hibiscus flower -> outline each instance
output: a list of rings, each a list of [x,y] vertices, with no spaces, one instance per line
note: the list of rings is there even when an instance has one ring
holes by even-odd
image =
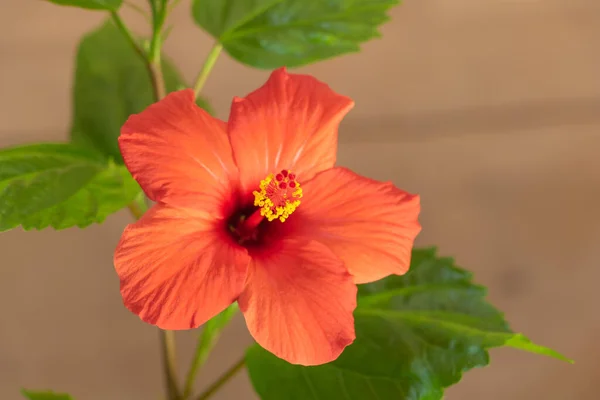
[[[353,312],[356,306],[357,284],[375,281],[392,274],[407,273],[414,239],[419,232],[419,197],[398,189],[391,184],[365,178],[345,168],[335,167],[338,125],[353,105],[352,100],[333,91],[325,84],[308,75],[289,74],[282,68],[273,72],[265,85],[243,98],[234,98],[228,123],[214,118],[195,104],[193,90],[175,91],[141,113],[130,117],[122,128],[119,143],[125,164],[146,194],[155,204],[141,219],[126,228],[116,250],[114,261],[125,306],[146,322],[168,330],[197,328],[237,300],[250,332],[260,346],[293,364],[316,365],[333,361],[355,338]]]

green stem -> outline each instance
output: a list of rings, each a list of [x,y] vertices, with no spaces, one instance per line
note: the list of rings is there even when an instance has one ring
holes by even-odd
[[[152,36],[150,44],[150,52],[149,50],[150,62],[154,63],[160,60],[160,52],[162,44],[162,30],[164,23],[166,19],[166,7],[161,5],[160,3],[155,0],[149,0],[152,13],[152,20],[153,24],[152,29]]]
[[[142,217],[145,211],[140,207],[140,204],[134,201],[128,205],[128,208],[135,219],[138,220]]]
[[[154,94],[155,101],[162,99],[165,95],[165,87],[160,58],[160,30],[154,29],[151,45],[150,54],[146,54],[146,53],[136,40],[134,36],[117,13],[113,11],[110,14],[115,24],[131,44],[136,52],[140,55],[146,66],[150,75]],[[155,11],[155,7],[152,5],[153,13],[153,18],[154,24],[156,24]],[[162,22],[164,23],[164,17]]]
[[[212,344],[214,343],[206,344],[209,341],[217,341],[213,338],[207,338],[205,334],[206,330],[201,334],[200,342],[196,350],[196,353],[193,360],[188,373],[184,387],[183,394],[183,399],[188,399],[192,392],[195,379],[197,374],[206,361],[208,357],[210,351],[214,345]]]
[[[153,25],[152,30],[153,31],[149,51],[148,60],[155,100],[157,101],[165,97],[166,93],[164,78],[162,70],[161,49],[163,40],[162,33],[167,14],[167,10],[166,3],[161,3],[154,0],[149,0],[151,8]]]
[[[178,400],[181,398],[176,379],[177,375],[176,368],[176,349],[174,331],[166,330],[159,330],[162,353],[163,365],[168,397],[169,400]]]
[[[158,63],[150,63],[149,68],[152,81],[152,85],[154,94],[156,101],[160,100],[166,96],[166,91],[163,73],[161,64],[160,59]]]
[[[222,44],[218,42],[213,45],[213,46],[209,53],[195,82],[194,87],[194,92],[197,97],[201,91],[223,48]]]
[[[209,399],[213,395],[238,372],[245,366],[245,358],[243,357],[228,370],[216,381],[212,385],[194,400],[205,400]]]
[[[146,54],[139,44],[135,39],[134,36],[128,28],[120,17],[115,11],[111,11],[110,14],[114,23],[130,43],[133,47],[136,52],[141,56],[144,61],[148,58]]]
[[[183,400],[188,399],[192,392],[196,376],[201,368],[205,363],[217,342],[222,331],[231,320],[233,316],[237,313],[238,308],[237,303],[234,303],[218,315],[214,317],[205,324],[201,335],[198,342],[193,360],[187,375],[183,393]]]

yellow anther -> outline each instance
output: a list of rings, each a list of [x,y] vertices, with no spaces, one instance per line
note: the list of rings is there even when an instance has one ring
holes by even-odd
[[[302,190],[299,183],[295,179],[295,175],[287,170],[283,170],[277,174],[271,174],[261,181],[259,186],[260,190],[252,192],[255,198],[254,205],[260,208],[260,214],[270,221],[277,219],[283,222],[290,216],[301,203],[299,199],[302,198]]]

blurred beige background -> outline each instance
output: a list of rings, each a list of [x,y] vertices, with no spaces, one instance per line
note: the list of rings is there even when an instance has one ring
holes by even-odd
[[[400,186],[423,196],[421,245],[438,244],[443,254],[455,256],[460,264],[475,271],[477,281],[490,287],[490,299],[503,310],[515,328],[540,343],[557,349],[578,361],[573,367],[551,359],[506,349],[492,351],[492,367],[468,373],[462,383],[448,391],[447,400],[596,400],[600,389],[600,316],[598,308],[600,213],[600,3],[595,0],[409,0],[392,12],[393,20],[383,28],[384,38],[368,43],[362,52],[302,69],[330,83],[337,91],[354,97],[357,105],[341,129],[339,163],[379,179],[391,179]],[[18,387],[49,388],[72,393],[79,400],[119,400],[158,399],[162,389],[156,331],[123,309],[112,264],[112,252],[129,217],[124,211],[87,230],[46,231],[26,233],[17,230],[0,235],[1,268],[0,273],[0,399],[19,399]],[[66,139],[70,116],[70,88],[75,47],[81,35],[99,24],[104,14],[51,5],[42,1],[3,0],[0,9],[0,145]],[[191,23],[186,0],[171,17],[178,24],[165,48],[189,79],[194,77],[212,41]],[[232,95],[243,95],[263,83],[268,73],[247,69],[223,55],[204,90],[224,118]],[[250,340],[239,317],[221,340],[198,383],[205,386],[231,364]],[[244,372],[215,399],[255,399]],[[197,332],[178,333],[181,370],[187,366]]]

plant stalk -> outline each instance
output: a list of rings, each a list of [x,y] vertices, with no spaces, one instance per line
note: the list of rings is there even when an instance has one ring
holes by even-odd
[[[197,98],[201,91],[221,52],[223,48],[222,44],[216,42],[213,46],[208,55],[196,79],[194,86],[194,93]]]
[[[229,369],[218,379],[202,393],[194,400],[206,400],[212,397],[217,391],[240,371],[245,365],[245,357],[243,357],[237,362]]]

